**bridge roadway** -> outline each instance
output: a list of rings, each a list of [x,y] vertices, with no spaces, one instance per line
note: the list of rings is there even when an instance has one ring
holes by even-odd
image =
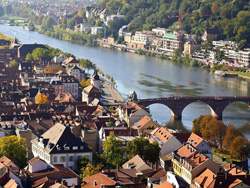
[[[250,97],[232,96],[170,96],[172,97],[159,98],[139,99],[134,102],[138,103],[138,104],[146,107],[153,104],[161,104],[165,105],[169,108],[174,119],[181,119],[184,108],[190,104],[196,102],[201,102],[205,103],[210,107],[211,111],[211,115],[219,119],[222,119],[222,115],[225,108],[230,104],[236,102],[242,102],[248,104],[249,107],[250,103]]]

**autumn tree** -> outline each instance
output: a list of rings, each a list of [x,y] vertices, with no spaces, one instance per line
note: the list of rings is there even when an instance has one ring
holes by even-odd
[[[110,134],[107,140],[103,142],[102,146],[103,148],[103,154],[102,154],[104,159],[106,160],[108,166],[109,164],[111,167],[115,167],[118,163],[118,165],[122,165],[125,161],[124,156],[123,157],[124,152],[122,148],[122,143],[121,141],[116,139],[114,135],[114,132],[110,132]]]
[[[89,163],[85,166],[87,167],[82,168],[82,174],[80,174],[80,177],[83,179],[87,177],[91,176],[100,172],[103,166],[102,164],[97,164],[97,166],[95,166],[90,163]]]
[[[81,169],[86,167],[90,162],[88,158],[86,156],[82,156],[78,158],[77,163],[77,171],[78,173],[81,172]]]
[[[126,151],[129,158],[131,158],[135,156],[135,155],[139,155],[140,157],[144,157],[145,160],[149,160],[149,161],[154,163],[158,161],[160,152],[160,148],[156,142],[152,144],[153,143],[150,143],[148,139],[142,138],[137,138],[130,141],[128,142],[126,147]]]
[[[230,146],[230,155],[236,158],[238,158],[242,160],[247,158],[249,156],[250,150],[250,144],[247,138],[246,138],[242,136],[237,136],[233,141]]]
[[[13,136],[4,137],[0,139],[0,154],[1,156],[5,156],[9,158],[14,160],[18,165],[21,169],[22,168],[25,166],[27,160],[26,155],[27,157],[27,151],[26,140],[25,138],[21,138],[17,136],[13,135]]]
[[[48,96],[41,94],[40,92],[36,95],[35,100],[36,104],[49,104],[50,102],[47,97]]]
[[[83,78],[80,83],[80,85],[83,89],[84,88],[90,85],[91,84],[91,80],[90,79],[86,80]]]
[[[18,62],[15,60],[11,61],[10,60],[10,65],[8,66],[13,67],[18,67]]]
[[[198,129],[202,135],[202,137],[211,143],[212,143],[220,147],[222,146],[222,144],[225,134],[226,130],[226,126],[223,122],[218,120],[214,118],[210,115],[205,115],[202,117],[200,117],[195,120],[194,119],[195,126],[194,124],[193,129],[197,131]]]
[[[219,5],[216,3],[214,3],[211,8],[211,9],[213,13],[214,14],[218,13],[219,9]]]
[[[211,132],[210,135],[210,140],[216,144],[217,146],[221,147],[222,145],[223,140],[226,132],[226,126],[222,121],[215,119],[214,119],[209,122],[211,130],[209,131]]]
[[[224,138],[223,141],[222,146],[228,151],[230,151],[230,146],[233,141],[237,136],[241,136],[242,135],[239,130],[238,130],[232,125],[228,125],[226,129],[226,133]]]

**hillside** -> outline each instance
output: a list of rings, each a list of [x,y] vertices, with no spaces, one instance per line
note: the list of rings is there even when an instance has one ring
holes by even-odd
[[[116,13],[119,8],[121,8],[121,13],[126,15],[126,21],[129,25],[128,29],[133,32],[140,30],[149,30],[156,27],[170,28],[177,29],[178,25],[178,18],[168,18],[168,16],[174,16],[178,15],[179,9],[182,11],[182,15],[196,15],[211,14],[211,16],[205,17],[190,17],[182,19],[182,29],[190,33],[200,36],[203,31],[207,28],[212,28],[216,27],[220,29],[221,33],[221,39],[235,40],[245,47],[247,43],[250,43],[250,2],[245,0],[213,0],[215,1],[207,0],[102,0],[100,6],[103,8],[108,8],[111,12]]]

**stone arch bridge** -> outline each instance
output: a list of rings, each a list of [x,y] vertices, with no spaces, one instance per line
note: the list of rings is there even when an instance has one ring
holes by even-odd
[[[165,105],[169,108],[174,119],[181,119],[184,108],[190,104],[196,102],[201,102],[205,103],[210,107],[211,111],[211,115],[219,119],[222,119],[222,115],[225,108],[230,104],[236,102],[243,102],[249,105],[250,107],[250,97],[227,96],[196,96],[192,97],[188,96],[172,96],[174,97],[159,98],[139,99],[135,100],[136,103],[145,107],[148,107],[149,105],[156,104],[161,104]]]

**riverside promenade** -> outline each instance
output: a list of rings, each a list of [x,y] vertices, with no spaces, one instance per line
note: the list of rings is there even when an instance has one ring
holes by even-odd
[[[109,81],[102,79],[101,88],[103,92],[102,95],[101,101],[103,105],[117,105],[125,103],[125,101],[124,99],[118,91]]]

